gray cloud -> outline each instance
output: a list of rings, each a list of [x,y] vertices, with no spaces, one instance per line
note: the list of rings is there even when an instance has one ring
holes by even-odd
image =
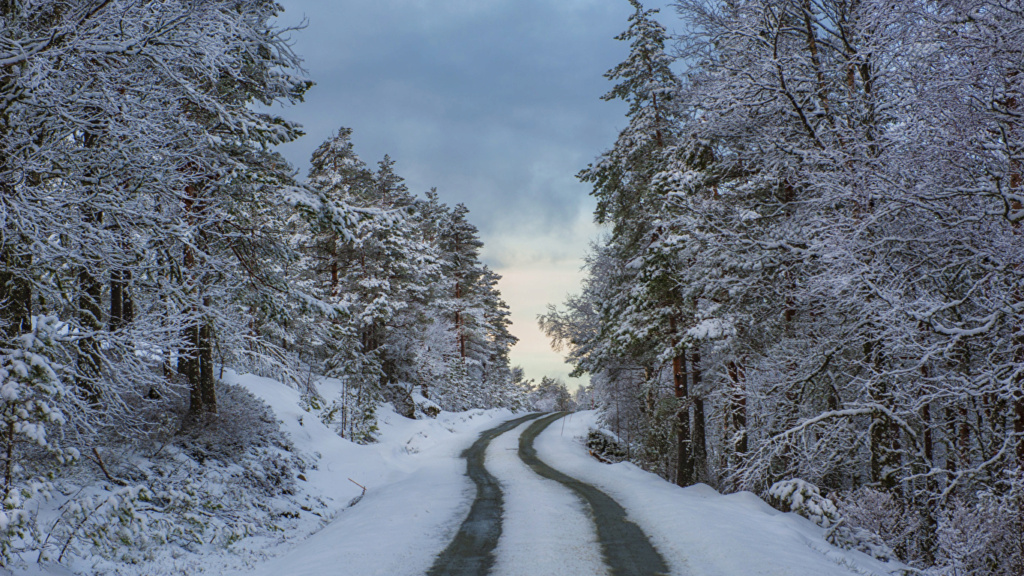
[[[599,100],[611,85],[602,75],[627,55],[628,46],[612,39],[625,28],[632,7],[623,0],[280,0],[286,10],[279,23],[291,26],[308,17],[308,28],[294,33],[295,50],[305,59],[310,76],[316,83],[304,103],[284,111],[284,115],[303,124],[308,136],[281,149],[287,158],[305,174],[312,149],[342,126],[353,127],[356,149],[367,163],[374,163],[386,153],[397,161],[396,169],[415,193],[437,186],[444,202],[467,204],[487,246],[484,259],[495,269],[538,264],[576,267],[594,227],[585,225],[594,206],[587,189],[573,176],[612,142],[625,121],[625,105]],[[564,298],[564,286],[551,293],[551,302]],[[515,309],[514,294],[505,295]],[[538,335],[517,334],[524,340]]]

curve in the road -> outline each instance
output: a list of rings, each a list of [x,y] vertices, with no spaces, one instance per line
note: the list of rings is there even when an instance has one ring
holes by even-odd
[[[669,570],[665,561],[639,527],[626,519],[626,512],[617,502],[600,490],[554,469],[539,459],[533,445],[538,434],[555,421],[565,416],[565,413],[556,413],[531,424],[521,435],[519,441],[519,457],[541,476],[557,481],[576,492],[591,507],[604,558],[613,576],[655,576],[668,574]]]
[[[503,500],[499,482],[484,467],[485,453],[490,442],[495,438],[529,420],[537,418],[542,414],[531,414],[505,423],[483,432],[478,440],[461,455],[467,460],[467,474],[477,486],[477,494],[469,513],[452,542],[437,558],[426,576],[486,576],[494,563],[493,551],[501,535],[501,520],[503,509]]]

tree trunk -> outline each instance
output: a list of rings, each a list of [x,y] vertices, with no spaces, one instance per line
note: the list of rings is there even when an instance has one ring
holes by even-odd
[[[98,384],[102,360],[99,343],[96,333],[102,330],[102,285],[87,265],[79,269],[78,282],[79,295],[77,304],[79,325],[85,332],[77,342],[76,374],[76,384],[85,398],[94,406],[100,403],[100,394]],[[85,222],[97,226],[102,223],[102,214],[97,212],[89,212],[84,217]]]
[[[700,396],[701,372],[700,365],[701,359],[700,352],[695,350],[691,356],[691,370],[693,377],[693,404],[694,408],[693,418],[692,452],[693,482],[706,479],[707,471],[706,424],[705,420],[704,399]]]
[[[1016,458],[1018,467],[1024,470],[1024,391],[1018,389],[1015,393],[1014,406],[1014,412],[1015,416],[1014,425],[1014,431],[1016,439]]]
[[[189,384],[190,400],[188,413],[190,418],[196,420],[200,419],[204,411],[200,359],[201,326],[203,320],[198,301],[200,280],[196,271],[196,255],[194,247],[190,244],[186,244],[183,249],[183,266],[188,284],[186,290],[192,300],[190,325],[183,331],[185,344],[179,357],[179,372],[185,376]],[[195,210],[199,192],[195,185],[188,185],[183,205],[190,225],[196,226]]]
[[[958,436],[957,431],[957,426],[953,408],[948,406],[945,410],[945,430],[944,437],[945,467],[950,477],[958,470],[958,462],[956,444],[955,440]]]
[[[688,398],[686,361],[685,349],[676,351],[672,366],[674,390],[674,396],[681,402],[677,414],[677,464],[676,483],[680,486],[688,486],[693,484],[693,464],[691,448],[689,403]],[[670,329],[675,336],[676,330],[676,322],[674,318],[670,320]]]
[[[202,410],[208,413],[217,414],[213,357],[212,324],[209,319],[204,317],[198,331],[198,372],[200,393],[202,400]],[[210,306],[211,302],[208,295],[204,299],[204,307]]]
[[[9,339],[17,337],[31,330],[32,300],[32,287],[26,276],[31,266],[31,256],[18,254],[18,246],[9,239],[10,244],[0,247],[0,265],[3,269],[0,273],[0,300],[4,305],[0,307],[0,316],[5,334]]]
[[[1014,415],[1015,453],[1017,466],[1024,471],[1024,376],[1016,380],[1013,392],[1013,409]],[[1009,181],[1009,187],[1011,194],[1020,194],[1024,187],[1024,169],[1021,165],[1019,158],[1011,158]],[[1007,110],[1016,111],[1019,105],[1019,101],[1016,95],[1009,97],[1006,103]],[[1024,355],[1024,342],[1018,341],[1017,346],[1016,359],[1019,363]],[[1019,200],[1012,200],[1012,209],[1019,213],[1024,207]],[[1020,235],[1020,222],[1016,220],[1013,224],[1015,234]],[[1021,296],[1018,292],[1015,299],[1020,300]],[[1024,264],[1018,264],[1018,267],[1024,266]],[[1011,127],[1011,134],[1015,131]],[[1019,73],[1015,71],[1013,75]]]
[[[190,418],[197,420],[203,415],[203,398],[199,370],[199,350],[200,330],[197,324],[186,328],[184,334],[185,346],[180,350],[178,362],[178,372],[185,377],[189,384],[190,396],[189,408],[188,413]]]
[[[127,326],[132,322],[134,313],[134,306],[130,295],[129,284],[131,277],[131,272],[123,269],[116,269],[111,271],[110,288],[110,310],[108,324],[110,332],[118,330]]]
[[[455,324],[457,335],[457,341],[460,353],[460,357],[465,360],[466,356],[465,338],[463,322],[464,321],[461,313],[458,309],[455,313]],[[462,296],[461,287],[461,283],[456,279],[455,290],[456,305],[461,306],[460,300]]]
[[[728,362],[728,372],[732,388],[731,398],[728,407],[729,411],[727,424],[731,429],[733,436],[732,449],[737,454],[745,454],[748,449],[748,438],[746,428],[747,419],[746,408],[745,377],[745,369],[741,363],[735,362]]]

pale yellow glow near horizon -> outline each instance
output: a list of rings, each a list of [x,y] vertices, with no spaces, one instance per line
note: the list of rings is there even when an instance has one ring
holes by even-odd
[[[510,306],[512,323],[511,331],[519,340],[510,355],[512,364],[522,366],[528,379],[540,380],[544,376],[562,378],[572,390],[588,382],[590,378],[569,378],[570,366],[564,362],[562,353],[552,350],[548,339],[538,327],[537,316],[545,313],[549,304],[561,305],[568,294],[578,293],[583,275],[581,269],[589,242],[597,233],[597,227],[592,223],[589,212],[583,211],[575,222],[567,224],[564,229],[542,233],[501,235],[488,241],[485,252],[492,250],[501,254],[504,265],[494,270],[502,276],[499,288],[504,299]],[[551,257],[553,245],[561,246],[560,257]]]

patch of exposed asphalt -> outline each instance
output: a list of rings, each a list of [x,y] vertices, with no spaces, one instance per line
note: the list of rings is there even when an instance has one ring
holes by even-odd
[[[638,526],[626,519],[626,512],[617,502],[600,490],[554,469],[539,459],[533,445],[538,434],[555,421],[565,416],[565,413],[556,413],[531,424],[521,435],[519,441],[519,457],[539,475],[556,481],[571,489],[590,506],[605,562],[614,576],[655,576],[668,574],[669,570],[665,561]]]
[[[467,460],[467,474],[477,486],[477,494],[469,513],[452,542],[436,559],[426,576],[483,576],[488,574],[494,563],[493,551],[501,535],[501,521],[503,510],[503,498],[498,480],[486,471],[484,464],[485,454],[490,443],[493,439],[529,420],[537,418],[542,414],[532,414],[505,423],[483,432],[478,440],[461,455]]]

